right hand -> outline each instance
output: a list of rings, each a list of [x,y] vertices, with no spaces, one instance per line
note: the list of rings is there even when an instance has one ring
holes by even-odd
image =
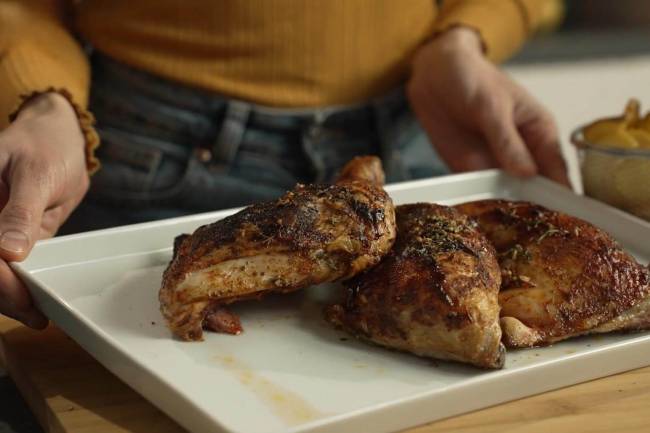
[[[64,97],[55,93],[47,93],[33,99],[23,106],[15,121],[0,133],[0,252],[0,313],[16,319],[31,327],[41,329],[47,326],[47,320],[34,306],[25,286],[7,264],[12,261],[22,261],[27,257],[36,240],[53,236],[61,225],[79,203],[87,191],[89,184],[84,151],[84,139],[74,109]]]
[[[407,94],[414,112],[443,160],[455,171],[469,171],[500,167],[512,174],[525,177],[540,174],[565,185],[570,185],[553,117],[537,100],[484,56],[479,35],[472,28],[456,27],[438,36],[420,48],[414,55],[411,76],[407,86]]]

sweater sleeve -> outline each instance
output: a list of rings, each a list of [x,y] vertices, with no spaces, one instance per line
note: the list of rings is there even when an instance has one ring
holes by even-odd
[[[549,20],[549,11],[559,11],[556,0],[444,0],[435,27],[436,34],[455,26],[467,26],[477,31],[481,37],[488,58],[496,62],[500,62],[506,59],[516,51],[530,35]]]
[[[89,65],[85,53],[63,23],[64,3],[60,0],[0,0],[0,129],[6,126],[10,116],[27,96],[54,89],[65,89],[74,103],[84,110],[87,103],[89,84]]]
[[[99,138],[93,126],[94,118],[86,109],[88,97],[90,74],[89,62],[82,48],[68,31],[63,21],[67,6],[72,5],[69,0],[0,0],[0,131],[11,122],[24,102],[42,93],[57,92],[67,98],[77,114],[81,130],[85,138],[85,149],[87,168],[91,175],[99,168],[99,162],[95,156],[95,150],[99,144]]]

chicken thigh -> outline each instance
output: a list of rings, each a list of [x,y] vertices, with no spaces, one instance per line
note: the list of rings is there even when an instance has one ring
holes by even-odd
[[[637,330],[650,327],[650,273],[647,267],[640,265],[605,232],[580,219],[530,203],[499,200],[487,200],[458,205],[457,209],[477,220],[480,229],[493,244],[498,254],[502,275],[502,286],[499,298],[504,343],[509,347],[526,347],[549,344],[578,335],[619,330]]]
[[[237,333],[241,331],[238,318],[223,307],[238,300],[257,298],[271,292],[289,292],[320,283],[349,278],[377,263],[389,250],[395,239],[395,220],[393,203],[382,187],[384,177],[380,160],[375,157],[359,157],[346,164],[334,185],[300,185],[277,200],[250,206],[239,212],[220,221],[200,227],[192,234],[179,237],[175,243],[174,257],[165,272],[159,296],[162,313],[169,327],[178,338],[185,340],[201,340],[203,327],[222,332]]]
[[[396,210],[398,230],[396,243],[390,253],[377,266],[347,282],[347,297],[342,303],[329,306],[325,312],[326,320],[360,338],[394,349],[411,352],[419,356],[464,362],[487,368],[503,367],[505,351],[501,343],[501,330],[499,326],[499,309],[497,297],[500,284],[500,275],[495,253],[491,245],[475,228],[468,218],[450,207],[422,203],[398,206]]]

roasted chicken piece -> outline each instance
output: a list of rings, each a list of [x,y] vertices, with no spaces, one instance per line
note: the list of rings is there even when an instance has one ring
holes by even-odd
[[[468,218],[450,207],[422,203],[398,206],[396,212],[398,229],[397,239],[391,252],[377,266],[347,282],[347,293],[344,302],[327,307],[324,316],[332,324],[358,337],[389,348],[411,352],[419,356],[463,362],[486,368],[500,368],[504,365],[505,351],[500,338],[498,292],[500,284],[500,273],[494,249]]]
[[[504,343],[509,347],[526,347],[549,344],[578,335],[619,330],[637,330],[650,327],[650,273],[647,267],[640,265],[613,240],[608,234],[583,220],[530,203],[499,200],[487,200],[458,205],[457,209],[477,220],[480,229],[497,249],[502,275],[502,286],[499,298]]]
[[[393,203],[382,187],[384,177],[380,160],[375,157],[359,157],[346,164],[334,185],[300,185],[277,200],[251,206],[222,220],[198,228],[193,234],[178,238],[173,259],[164,273],[162,285],[159,295],[162,313],[169,327],[178,338],[185,340],[201,340],[203,327],[216,331],[235,333],[242,331],[238,319],[223,306],[239,300],[257,298],[271,292],[288,292],[325,282],[346,279],[378,263],[391,247],[395,238],[395,220]]]

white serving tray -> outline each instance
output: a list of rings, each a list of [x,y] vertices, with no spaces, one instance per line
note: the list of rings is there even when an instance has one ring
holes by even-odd
[[[59,326],[106,367],[190,431],[199,432],[388,432],[650,364],[650,333],[620,334],[579,338],[549,347],[509,352],[504,370],[486,371],[451,363],[434,362],[368,345],[330,328],[322,318],[321,305],[332,292],[325,286],[236,306],[246,332],[238,337],[208,333],[203,343],[187,343],[173,340],[159,313],[157,295],[162,271],[170,258],[173,237],[232,213],[223,211],[63,237],[39,242],[27,261],[13,265],[28,284],[39,307]],[[607,230],[645,265],[650,258],[650,224],[588,198],[581,197],[541,177],[523,182],[493,170],[393,185],[387,188],[397,204],[424,201],[448,204],[493,197],[528,200],[581,217]]]

